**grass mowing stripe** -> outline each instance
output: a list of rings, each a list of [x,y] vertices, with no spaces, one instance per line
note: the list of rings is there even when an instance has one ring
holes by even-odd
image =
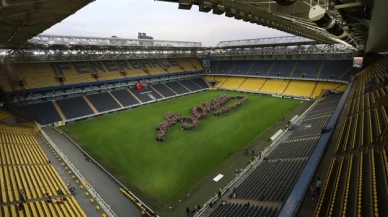
[[[243,148],[257,136],[288,112],[299,104],[298,100],[267,97],[263,96],[221,91],[208,91],[200,93],[144,106],[138,108],[68,125],[62,127],[66,132],[95,157],[124,184],[131,188],[138,188],[135,192],[146,196],[163,204],[167,204],[218,166],[227,158],[229,153]],[[179,123],[168,133],[164,142],[155,142],[155,125],[161,122],[167,111],[179,112],[183,115],[189,115],[191,107],[211,100],[221,94],[234,95],[248,95],[248,101],[240,107],[223,116],[216,117],[211,114],[201,121],[196,130],[187,132],[182,130]]]

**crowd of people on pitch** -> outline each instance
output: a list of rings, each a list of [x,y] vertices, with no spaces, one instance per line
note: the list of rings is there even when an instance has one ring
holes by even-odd
[[[233,97],[240,100],[239,101],[229,106],[227,106],[223,107],[215,112],[215,116],[219,116],[227,113],[240,106],[247,101],[247,97],[243,96],[236,96],[238,97]],[[233,98],[229,98],[232,99],[233,99]]]
[[[156,140],[159,141],[164,141],[165,136],[170,129],[172,127],[177,123],[181,121],[182,119],[181,115],[178,113],[173,114],[170,110],[165,116],[163,122],[162,122],[157,125],[156,126],[157,133]]]
[[[158,141],[164,141],[166,135],[170,128],[174,126],[177,122],[182,122],[182,130],[186,131],[190,131],[196,129],[199,123],[199,120],[206,117],[211,111],[215,111],[215,116],[219,116],[223,114],[227,113],[234,109],[238,107],[247,101],[247,96],[234,96],[230,97],[226,95],[221,95],[220,97],[212,99],[210,103],[207,102],[202,105],[192,107],[191,112],[191,116],[183,117],[178,113],[173,114],[170,110],[165,116],[164,120],[160,123],[156,125],[157,134],[155,139]],[[238,99],[239,101],[231,105],[225,106],[220,109],[217,108],[234,99]]]

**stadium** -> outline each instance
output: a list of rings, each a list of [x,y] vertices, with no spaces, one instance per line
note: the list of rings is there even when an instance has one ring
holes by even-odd
[[[141,217],[227,217],[388,216],[388,69],[388,32],[386,28],[388,2],[375,0],[312,0],[261,0],[253,1],[231,0],[162,0],[159,4],[169,4],[182,11],[193,10],[251,23],[251,27],[263,26],[286,32],[287,36],[221,41],[215,46],[206,46],[201,42],[178,40],[159,40],[140,32],[137,38],[77,36],[42,34],[46,30],[96,3],[92,0],[22,1],[2,0],[0,7],[0,217],[79,217],[88,216],[117,217],[126,216]]]

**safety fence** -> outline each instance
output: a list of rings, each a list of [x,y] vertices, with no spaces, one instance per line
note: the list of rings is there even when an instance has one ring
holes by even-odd
[[[329,131],[329,132],[322,134],[315,148],[309,158],[297,181],[289,195],[287,199],[280,210],[278,217],[290,217],[295,216],[298,211],[300,206],[307,191],[309,184],[313,178],[313,177],[328,143],[333,131]],[[349,94],[351,88],[353,83],[350,83],[346,90],[342,96],[335,110],[326,127],[334,128],[337,122],[343,107]]]
[[[223,195],[238,181],[239,181],[242,176],[245,175],[248,170],[253,167],[253,165],[257,163],[260,159],[256,158],[245,168],[230,182],[222,189],[221,190],[221,195]],[[266,148],[262,151],[262,158],[266,156],[267,153],[271,150],[276,147],[276,144],[280,143],[280,141],[284,135],[289,131],[286,129],[273,141],[272,141],[271,145]],[[218,200],[218,194],[217,196],[211,197],[204,205],[193,217],[199,217],[203,214],[204,214],[206,210],[210,207],[210,205]],[[315,101],[314,103],[299,116],[295,122],[297,122],[305,116],[319,101]]]
[[[207,90],[209,90],[209,88],[205,88],[200,90],[188,92],[188,93],[179,94],[174,96],[167,97],[146,102],[144,103],[140,103],[128,106],[122,107],[124,108],[119,108],[106,111],[96,114],[92,114],[78,117],[66,120],[67,121],[54,122],[56,123],[43,125],[41,126],[45,127],[49,127],[54,125],[57,126],[62,126],[66,124],[68,124],[79,121],[94,118],[92,117],[97,117],[102,116],[120,111],[127,110],[133,108],[134,108],[145,105],[163,101],[188,95],[201,92]]]
[[[64,132],[57,129],[58,130],[82,152],[85,156],[89,158],[91,162],[92,162],[98,167],[110,178],[118,184],[119,188],[123,189],[126,192],[133,198],[133,200],[131,199],[139,208],[144,207],[147,213],[149,213],[151,216],[154,215],[154,211],[146,205],[137,197],[130,191],[119,181],[112,175],[107,170],[85,151],[73,140],[65,133]]]
[[[107,216],[112,217],[118,217],[110,207],[94,189],[89,183],[85,184],[86,179],[83,176],[79,171],[68,159],[50,138],[43,130],[39,127],[40,132],[45,139],[61,158],[63,161],[76,177],[83,183],[85,188],[87,189],[90,194],[100,206],[103,209]]]
[[[238,77],[257,78],[267,78],[281,80],[297,80],[316,81],[320,81],[331,82],[347,84],[349,83],[349,81],[333,79],[329,79],[313,78],[292,77],[271,76],[253,75],[247,75],[229,74],[204,74],[207,76],[221,76]]]

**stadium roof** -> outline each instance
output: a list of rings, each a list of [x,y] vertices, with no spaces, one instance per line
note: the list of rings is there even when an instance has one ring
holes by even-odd
[[[365,50],[372,14],[373,6],[376,7],[373,0],[364,1],[352,0],[343,0],[339,1],[327,0],[257,0],[253,1],[241,0],[157,0],[163,1],[179,3],[179,9],[190,10],[193,5],[198,5],[200,12],[211,12],[217,15],[223,15],[244,21],[277,29],[292,34],[315,40],[322,43],[341,43],[345,45],[351,46],[359,50]],[[310,19],[310,10],[316,6],[323,9],[329,16],[331,21],[335,22],[342,31],[334,28],[337,35],[331,33],[320,27]],[[387,44],[386,39],[388,35],[388,30],[386,35],[379,32],[373,32],[375,36],[378,33],[380,39],[373,48],[366,51],[381,52],[378,45]],[[378,9],[381,9],[381,16],[374,22],[385,24],[388,19],[384,12],[388,1],[381,0],[381,3]],[[333,23],[328,21],[326,28],[328,29],[332,27]]]
[[[202,47],[202,42],[173,41],[163,40],[141,39],[131,39],[115,37],[97,37],[75,36],[51,35],[46,35],[42,34],[32,38],[28,41],[30,45],[41,45],[46,47],[59,48],[73,48],[88,49],[92,48],[93,49],[97,47],[101,48],[136,47],[191,47],[195,48]]]
[[[94,0],[55,0],[50,1],[46,0],[2,0],[0,3],[0,46],[8,45],[8,46],[24,44],[29,39],[37,35],[65,19]]]

